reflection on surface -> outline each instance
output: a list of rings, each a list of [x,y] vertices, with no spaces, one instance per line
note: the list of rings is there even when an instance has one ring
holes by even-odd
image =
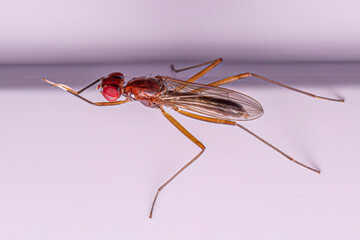
[[[133,77],[144,76],[164,75],[175,76],[181,79],[185,79],[195,73],[197,69],[175,74],[170,71],[170,64],[181,67],[197,64],[189,61],[176,63],[170,62],[126,63],[92,64],[75,64],[53,65],[4,65],[0,66],[0,88],[17,88],[21,87],[28,88],[40,88],[43,86],[42,77],[59,82],[70,84],[73,86],[81,86],[94,80],[111,72],[119,71],[124,73],[127,80]],[[259,63],[227,62],[225,61],[209,73],[202,79],[198,82],[206,83],[220,79],[229,76],[245,72],[254,72],[284,83],[300,85],[327,85],[325,84],[339,85],[360,84],[360,63],[355,62],[331,63]],[[264,86],[268,85],[260,81],[247,79],[249,80],[241,80],[242,84]]]

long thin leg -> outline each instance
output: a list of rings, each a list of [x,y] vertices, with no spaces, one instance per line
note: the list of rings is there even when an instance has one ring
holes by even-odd
[[[251,76],[268,82],[285,88],[290,90],[295,91],[308,96],[319,99],[327,100],[331,101],[344,102],[344,99],[336,99],[319,96],[315,95],[311,93],[300,90],[286,85],[272,80],[256,74],[252,73],[244,73],[240,74],[225,78],[208,84],[210,86],[219,86],[236,81],[242,79],[246,78],[251,77]]]
[[[199,115],[189,112],[179,109],[176,107],[172,108],[181,114],[195,119],[209,122],[222,124],[235,125],[239,127],[258,139],[259,140],[267,145],[287,158],[292,161],[301,166],[313,171],[317,173],[320,173],[320,171],[312,168],[298,161],[291,157],[287,154],[282,151],[263,139],[251,131],[239,124],[233,121],[215,118],[208,117],[200,115]]]
[[[205,150],[205,146],[189,132],[174,118],[164,110],[162,106],[160,106],[160,109],[162,113],[176,128],[199,147],[201,148],[201,151],[190,161],[179,170],[168,180],[162,185],[159,187],[153,201],[150,213],[149,218],[152,218],[153,211],[155,203],[157,199],[158,195],[162,189],[166,186],[176,177],[185,169],[197,159]]]
[[[52,85],[52,87],[58,87],[77,97],[86,102],[93,105],[98,106],[109,106],[118,105],[129,102],[131,101],[128,99],[120,101],[108,102],[93,102],[79,95],[79,92],[76,92],[75,90],[68,86],[64,84],[57,84],[52,82],[48,80],[43,78],[42,80]],[[79,91],[82,91],[91,86],[95,84],[98,80],[88,86],[84,88],[81,90]]]
[[[98,79],[96,80],[92,83],[78,91],[76,92],[79,94],[90,87],[94,85],[102,79]]]
[[[171,65],[171,69],[175,72],[179,72],[195,68],[206,65],[209,65],[202,70],[191,77],[187,80],[185,81],[190,82],[194,82],[196,81],[214,68],[224,60],[222,58],[218,58],[220,59],[217,59],[199,64],[192,66],[180,69],[175,69],[173,65]]]

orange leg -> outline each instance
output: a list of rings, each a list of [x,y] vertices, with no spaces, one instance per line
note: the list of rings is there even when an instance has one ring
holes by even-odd
[[[162,189],[166,186],[185,169],[191,164],[198,158],[202,155],[205,150],[205,146],[189,132],[174,118],[164,110],[162,106],[159,106],[160,109],[162,113],[176,128],[199,147],[201,148],[201,151],[190,161],[179,170],[168,180],[162,185],[159,187],[153,201],[150,213],[149,218],[152,218],[153,211],[155,203],[157,199],[158,195]]]
[[[216,81],[209,84],[207,85],[212,86],[219,86],[249,77],[254,77],[268,82],[285,88],[290,90],[295,91],[308,96],[319,99],[328,100],[333,101],[344,102],[344,99],[336,99],[318,96],[311,93],[300,90],[286,85],[272,80],[256,74],[252,73],[243,73],[241,74],[240,74],[225,78],[221,80]]]
[[[315,172],[320,173],[320,171],[312,168],[298,161],[291,157],[287,154],[282,151],[263,139],[251,131],[239,124],[233,121],[222,119],[208,117],[196,114],[179,109],[177,107],[173,107],[173,109],[181,114],[195,119],[204,121],[209,122],[223,124],[231,125],[235,125],[241,128],[259,140],[267,145],[287,158],[295,163],[299,165]]]
[[[83,97],[78,93],[80,93],[91,86],[98,82],[100,80],[97,80],[91,84],[82,89],[78,92],[73,89],[70,87],[64,84],[57,84],[52,82],[48,80],[43,78],[42,80],[50,84],[54,87],[58,87],[77,97],[86,102],[93,105],[98,106],[106,106],[119,105],[128,102],[130,102],[130,100],[128,99],[120,101],[108,102],[93,102]]]
[[[175,73],[195,68],[206,65],[209,65],[202,70],[191,77],[187,80],[186,81],[191,83],[196,81],[214,68],[224,60],[222,58],[218,58],[220,59],[217,59],[203,63],[188,67],[180,69],[175,69],[173,65],[171,65],[171,68]]]

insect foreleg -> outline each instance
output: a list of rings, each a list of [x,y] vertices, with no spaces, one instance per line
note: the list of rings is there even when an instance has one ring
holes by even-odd
[[[119,105],[131,101],[128,99],[120,101],[108,102],[93,102],[84,97],[82,97],[79,93],[89,87],[95,84],[98,80],[89,85],[78,92],[73,89],[70,87],[64,84],[60,84],[54,83],[48,80],[43,78],[42,80],[50,84],[54,87],[57,87],[62,89],[73,95],[90,104],[97,106],[106,106]]]
[[[92,83],[82,89],[77,92],[79,94],[90,87],[94,85],[102,79],[98,79],[96,80]]]

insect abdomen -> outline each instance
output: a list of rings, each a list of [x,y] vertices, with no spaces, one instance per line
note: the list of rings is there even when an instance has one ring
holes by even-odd
[[[178,96],[173,96],[169,99],[169,103],[173,102],[173,104],[181,108],[182,108],[202,113],[215,116],[221,116],[229,118],[243,118],[247,119],[248,115],[242,105],[233,101],[229,99],[225,99],[208,96],[205,96],[193,94],[183,94],[185,93],[178,94],[174,93],[172,94]]]

